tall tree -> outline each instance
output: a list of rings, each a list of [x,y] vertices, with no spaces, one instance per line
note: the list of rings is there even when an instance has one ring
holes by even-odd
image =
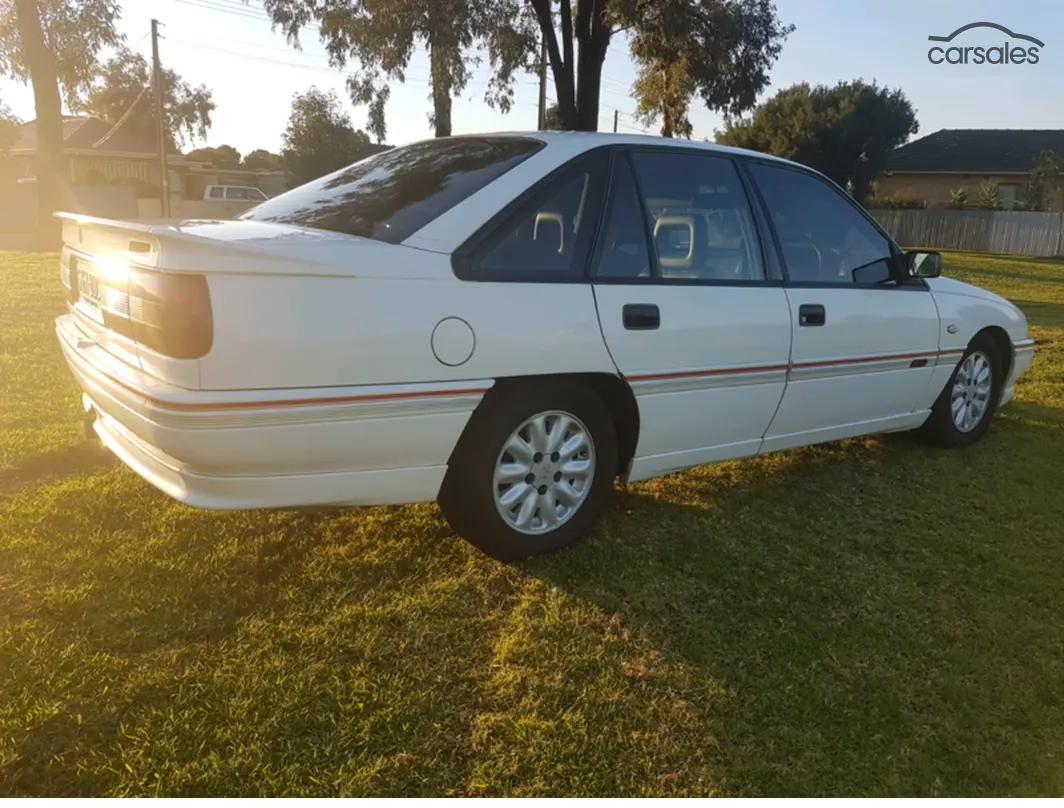
[[[120,10],[116,0],[0,0],[0,73],[32,84],[36,110],[36,163],[38,220],[36,242],[40,248],[52,248],[59,242],[59,224],[51,215],[68,201],[62,147],[62,98],[70,105],[86,87],[97,68],[97,55],[102,47],[115,45],[121,40],[114,27]]]
[[[300,185],[348,165],[376,151],[366,133],[352,127],[349,116],[342,108],[339,100],[334,92],[324,92],[312,86],[306,93],[294,95],[289,120],[283,136],[283,159],[288,172],[288,187]]]
[[[262,170],[275,171],[283,168],[283,160],[281,156],[270,152],[264,149],[255,149],[244,156],[240,167],[251,170]]]
[[[919,130],[915,111],[900,89],[892,89],[857,80],[829,86],[801,83],[785,89],[757,107],[750,119],[731,121],[717,135],[717,143],[747,148],[792,159],[820,171],[861,200],[867,197],[873,178],[884,169],[890,153]]]
[[[633,89],[638,102],[637,117],[648,126],[661,118],[661,135],[690,137],[692,129],[688,116],[689,106],[697,92],[707,108],[733,117],[753,108],[759,93],[769,84],[768,72],[778,57],[784,41],[795,27],[781,24],[772,0],[656,0],[653,13],[640,20],[631,31],[631,51],[638,68],[638,77]]]
[[[633,86],[633,93],[637,100],[636,119],[645,126],[652,126],[661,119],[661,136],[670,138],[678,136],[690,139],[694,128],[688,116],[689,102],[695,88],[686,60],[681,58],[671,62],[652,60],[639,66],[636,82]]]
[[[156,115],[155,92],[149,63],[144,57],[125,47],[120,47],[114,56],[104,64],[82,98],[75,100],[71,108],[97,116],[111,123],[117,123],[126,116],[123,126],[150,136],[156,133]],[[185,81],[172,69],[164,68],[162,72],[162,91],[166,130],[173,146],[190,140],[205,138],[211,123],[211,115],[216,107],[210,90],[204,85],[194,87]]]
[[[207,147],[195,149],[187,153],[186,157],[191,160],[202,161],[212,168],[221,169],[237,169],[241,167],[241,154],[235,147],[224,144],[218,147]]]
[[[793,29],[778,22],[771,0],[527,0],[534,11],[546,47],[560,112],[566,129],[596,130],[598,125],[602,66],[613,35],[627,33],[633,53],[647,73],[641,85],[648,94],[658,89],[658,99],[675,94],[689,99],[696,91],[709,107],[734,113],[749,108],[766,82],[765,74],[777,56],[784,38]],[[683,115],[673,115],[675,103],[666,110],[670,130],[684,129]],[[678,61],[685,63],[683,72],[666,77],[662,69]],[[646,104],[644,114],[653,114],[653,103]],[[681,78],[678,90],[671,89],[671,82]]]
[[[1059,196],[1064,177],[1064,158],[1059,157],[1052,150],[1042,151],[1021,190],[1018,208],[1029,211],[1049,211],[1055,204]]]
[[[520,0],[331,0],[327,4],[309,0],[262,0],[275,26],[282,28],[289,42],[298,47],[302,29],[314,24],[334,66],[343,69],[351,62],[359,66],[348,79],[348,89],[354,104],[368,107],[368,130],[381,143],[386,135],[385,107],[390,95],[389,81],[403,82],[416,47],[423,46],[429,55],[429,84],[432,109],[428,119],[438,137],[452,134],[452,100],[466,88],[473,68],[483,58],[473,53],[475,44],[484,47],[495,73],[486,93],[486,101],[507,111],[512,103],[512,80],[515,72],[526,63],[533,46],[532,28],[521,14]]]
[[[564,127],[557,103],[553,103],[546,106],[544,117],[545,130],[563,130]]]

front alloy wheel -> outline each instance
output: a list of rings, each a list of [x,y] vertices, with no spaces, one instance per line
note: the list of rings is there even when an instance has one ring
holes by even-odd
[[[955,426],[961,433],[969,433],[981,423],[989,407],[993,386],[993,372],[989,357],[979,350],[971,352],[964,358],[954,378],[951,396],[951,415]]]
[[[994,415],[1004,379],[1005,371],[998,343],[984,331],[973,338],[932,408],[930,416],[920,429],[921,436],[929,442],[944,447],[961,447],[973,444],[985,434]]]

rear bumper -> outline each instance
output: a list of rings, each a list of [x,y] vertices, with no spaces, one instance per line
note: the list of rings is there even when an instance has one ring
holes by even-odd
[[[374,505],[403,504],[436,499],[447,466],[437,466],[312,474],[222,477],[201,475],[191,471],[179,461],[146,444],[99,408],[93,401],[97,416],[93,425],[102,442],[124,463],[145,480],[174,499],[197,508],[223,510],[337,505]]]
[[[96,415],[94,429],[111,451],[143,478],[173,498],[199,508],[230,509],[342,505],[400,504],[435,500],[452,450],[490,382],[449,385],[415,385],[268,391],[272,398],[263,401],[264,391],[204,393],[171,386],[128,365],[85,339],[70,315],[57,319],[57,333],[66,361],[85,394],[86,406]]]

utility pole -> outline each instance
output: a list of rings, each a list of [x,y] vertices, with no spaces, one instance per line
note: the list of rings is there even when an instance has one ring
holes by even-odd
[[[617,134],[618,128],[618,124],[619,110],[615,109],[613,119],[613,132]]]
[[[545,35],[541,35],[541,51],[540,58],[541,60],[539,82],[538,125],[538,130],[542,131],[546,129],[546,101],[547,79],[547,48]]]
[[[161,213],[163,218],[170,218],[170,193],[166,151],[167,140],[164,116],[162,74],[160,63],[158,41],[158,30],[159,22],[152,18],[151,23],[152,51],[153,55],[153,84],[155,99],[155,112],[157,123],[159,158],[159,164],[161,175]]]

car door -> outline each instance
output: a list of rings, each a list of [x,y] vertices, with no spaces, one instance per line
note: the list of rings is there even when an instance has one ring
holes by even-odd
[[[791,336],[789,307],[783,287],[767,273],[759,233],[745,187],[734,162],[727,156],[685,148],[616,151],[612,169],[610,194],[593,264],[593,286],[602,332],[614,362],[634,390],[640,414],[639,440],[629,479],[636,480],[707,462],[756,454],[784,391]]]
[[[785,287],[790,309],[792,336],[791,368],[784,397],[765,437],[762,452],[917,425],[925,416],[916,410],[925,393],[939,355],[939,316],[928,286],[920,278],[897,282],[891,269],[899,252],[896,247],[849,196],[817,174],[782,164],[751,160],[746,164],[772,227],[787,277]],[[852,271],[860,267],[856,281]]]

